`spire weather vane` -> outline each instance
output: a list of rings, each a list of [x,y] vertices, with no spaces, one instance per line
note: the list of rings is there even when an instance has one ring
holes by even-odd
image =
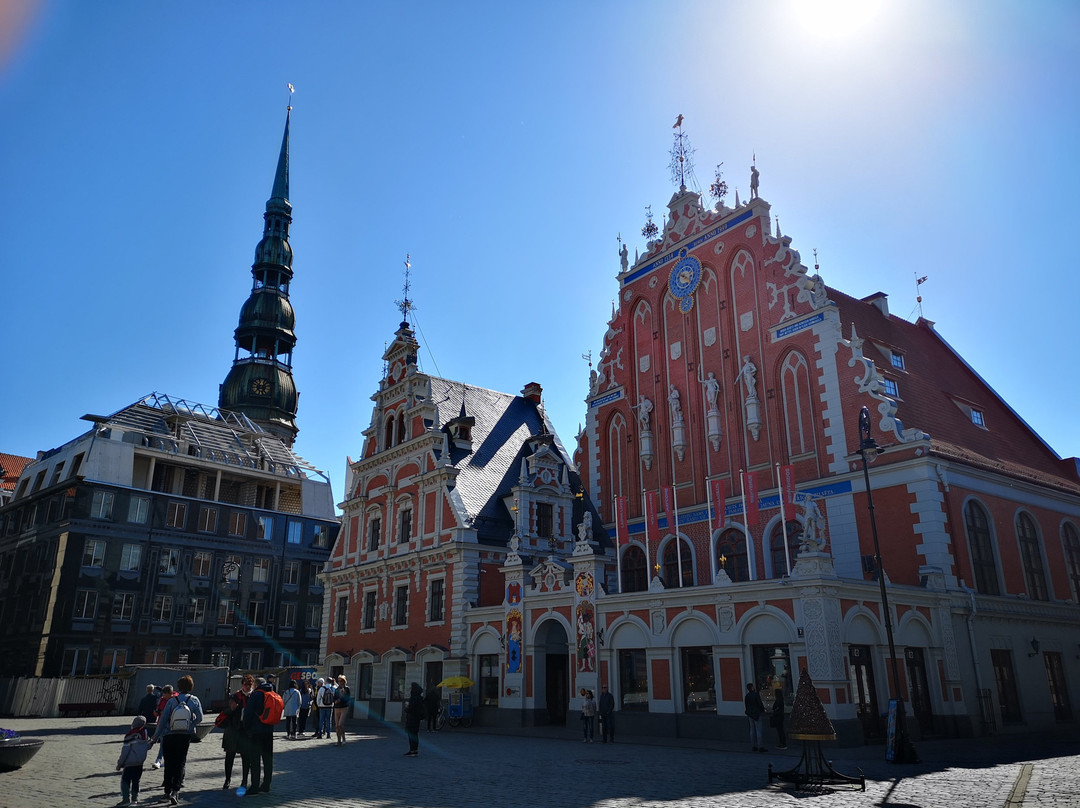
[[[722,169],[723,161],[716,166],[715,176],[715,180],[710,187],[710,193],[712,197],[716,199],[718,203],[722,204],[725,196],[728,192],[728,184],[723,178],[723,173]]]
[[[682,127],[684,116],[679,114],[672,128],[676,130],[674,137],[674,142],[671,152],[671,161],[670,166],[672,181],[678,184],[681,191],[686,191],[686,179],[693,171],[693,155],[695,150],[691,147],[687,135],[683,132]]]
[[[407,253],[404,263],[405,267],[405,272],[403,290],[403,299],[395,301],[396,308],[401,312],[403,322],[407,324],[409,317],[409,313],[417,309],[409,297],[411,285],[410,272],[411,274],[411,255]]]
[[[289,102],[287,106],[287,111],[292,111],[291,99],[292,95],[295,91],[294,85],[287,83],[287,86],[289,94]]]

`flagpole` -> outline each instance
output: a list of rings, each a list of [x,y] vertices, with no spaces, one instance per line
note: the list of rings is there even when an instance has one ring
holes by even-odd
[[[739,472],[740,480],[740,494],[744,515],[744,526],[748,551],[751,545],[751,535],[748,520],[748,514],[746,502],[744,470],[740,468]],[[752,559],[748,559],[748,570],[750,580],[756,580],[756,558]]]
[[[679,523],[677,497],[677,489],[673,484],[672,489],[674,532],[677,553],[678,573],[679,587],[682,588],[683,584],[683,565],[681,551],[681,541],[679,535]]]
[[[616,536],[616,551],[617,571],[618,593],[622,594],[621,557],[621,552],[622,538],[619,531],[619,524],[620,520],[619,509],[618,496],[613,495],[613,508],[615,516]]]
[[[647,591],[651,586],[651,578],[652,568],[650,538],[650,518],[648,508],[647,492],[643,487],[642,491],[643,507],[645,518],[646,569],[647,575]]]
[[[715,539],[712,536],[714,528],[713,524],[710,524],[709,534],[710,538],[709,549],[710,561],[711,581],[715,584],[717,576],[717,572]],[[707,479],[706,483],[708,500],[713,503],[713,507],[717,516],[717,520],[722,525],[722,515],[719,510],[719,506],[715,501],[713,494],[713,480]]]
[[[786,526],[786,513],[782,480],[780,472],[780,464],[776,462],[775,466],[780,502],[780,510],[781,522],[783,533],[785,558],[788,576],[791,576],[791,566],[790,553],[788,543],[788,536]]]

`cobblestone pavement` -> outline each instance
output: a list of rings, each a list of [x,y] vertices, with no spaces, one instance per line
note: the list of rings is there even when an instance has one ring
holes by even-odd
[[[223,757],[218,730],[191,747],[181,804],[201,808],[253,806],[392,808],[496,808],[517,804],[562,808],[655,808],[670,806],[742,808],[884,806],[899,808],[1077,808],[1080,804],[1080,739],[1033,736],[928,742],[917,745],[924,763],[898,766],[882,761],[882,747],[843,749],[823,745],[838,772],[867,775],[866,792],[799,793],[766,784],[768,764],[782,770],[796,765],[800,751],[795,741],[789,751],[754,754],[724,743],[662,743],[636,738],[614,744],[584,744],[568,733],[495,734],[478,728],[422,733],[419,758],[403,757],[408,745],[399,726],[355,723],[343,748],[309,738],[293,742],[276,738],[272,794],[239,798],[234,790],[223,791]],[[119,774],[113,771],[126,721],[116,718],[2,719],[2,724],[29,737],[46,738],[46,745],[25,768],[0,775],[0,808],[53,808],[73,805],[106,808],[119,802]],[[145,768],[141,805],[163,806],[162,771]]]

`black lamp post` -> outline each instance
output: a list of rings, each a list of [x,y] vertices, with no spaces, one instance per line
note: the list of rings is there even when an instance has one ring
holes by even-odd
[[[906,734],[904,700],[902,694],[897,660],[880,547],[868,467],[868,463],[873,461],[881,450],[871,435],[870,413],[865,405],[859,412],[858,428],[860,440],[858,452],[861,458],[869,510],[875,555],[874,560],[880,589],[883,617],[887,638],[892,676],[897,695],[896,703],[895,727],[896,739],[893,763],[918,762],[918,757]]]

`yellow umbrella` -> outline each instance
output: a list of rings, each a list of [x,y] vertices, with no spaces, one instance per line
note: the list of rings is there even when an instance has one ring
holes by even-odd
[[[444,679],[436,685],[437,687],[460,688],[471,688],[476,684],[466,676],[452,676]]]

